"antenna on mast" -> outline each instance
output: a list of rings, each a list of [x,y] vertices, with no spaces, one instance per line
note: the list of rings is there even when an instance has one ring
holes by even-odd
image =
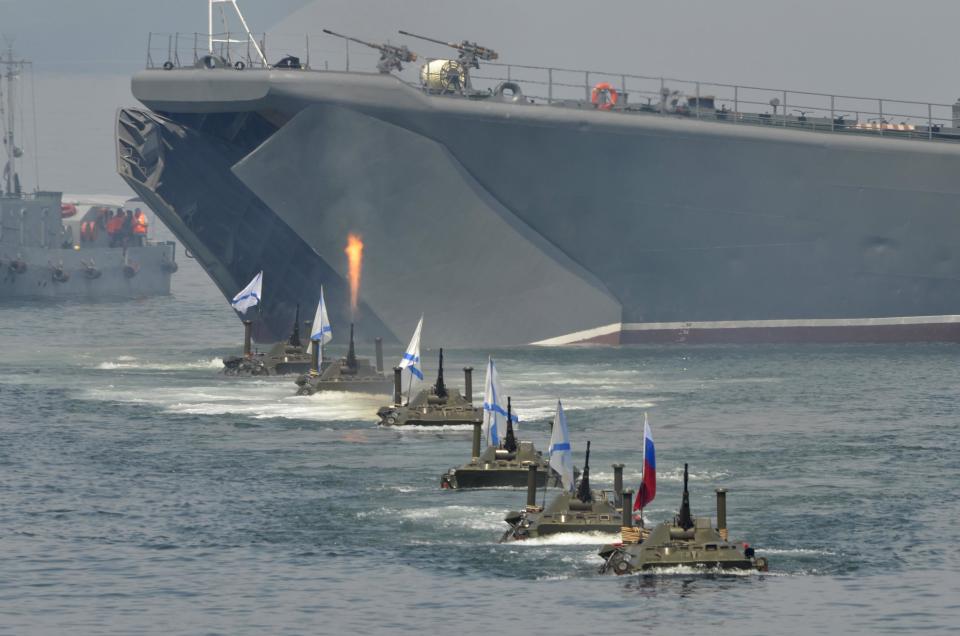
[[[218,37],[214,32],[213,21],[214,5],[220,5],[221,16],[225,21],[224,8],[222,5],[230,5],[233,9],[241,24],[246,37],[243,41],[249,41],[254,49],[257,55],[264,66],[269,66],[267,60],[256,39],[250,30],[237,4],[236,0],[208,0],[208,52],[214,55],[214,45],[218,43],[228,43],[232,42],[226,34],[222,37]]]
[[[28,63],[23,60],[15,60],[12,43],[8,41],[6,55],[0,54],[0,67],[4,67],[0,75],[0,98],[5,91],[6,104],[0,100],[0,119],[4,119],[2,123],[3,131],[3,143],[7,156],[7,161],[3,169],[3,192],[8,196],[20,196],[22,190],[17,166],[18,160],[24,155],[21,147],[17,146],[15,132],[17,123],[16,110],[17,105],[16,88],[17,81],[22,77],[23,69]]]

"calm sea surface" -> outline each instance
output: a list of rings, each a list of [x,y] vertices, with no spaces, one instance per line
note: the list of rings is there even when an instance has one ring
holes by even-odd
[[[469,430],[383,430],[373,424],[380,397],[339,394],[297,398],[290,378],[234,379],[219,374],[219,356],[239,350],[239,323],[195,263],[182,257],[173,297],[125,303],[0,304],[0,633],[525,633],[697,632],[709,634],[955,632],[960,627],[959,348],[950,345],[668,347],[504,350],[492,352],[523,420],[521,436],[545,448],[555,399],[564,399],[579,466],[586,440],[593,441],[592,472],[597,485],[611,487],[611,463],[623,460],[630,483],[637,479],[643,412],[648,412],[659,454],[659,496],[647,510],[651,522],[669,517],[679,505],[682,464],[690,462],[693,512],[712,515],[714,487],[729,487],[730,533],[755,545],[771,562],[770,574],[718,577],[683,572],[641,577],[598,576],[597,547],[606,537],[565,537],[499,546],[503,514],[524,504],[523,491],[444,492],[438,489],[440,474],[470,456]],[[486,350],[447,350],[448,380],[459,386],[461,365],[483,369]],[[436,369],[428,315],[424,335],[429,375]]]

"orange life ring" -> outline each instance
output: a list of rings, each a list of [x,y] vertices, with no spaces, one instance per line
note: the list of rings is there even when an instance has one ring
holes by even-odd
[[[601,82],[594,86],[591,93],[591,101],[594,106],[601,110],[611,110],[618,101],[618,94],[615,88],[609,82]],[[606,94],[607,98],[601,101],[601,95]]]

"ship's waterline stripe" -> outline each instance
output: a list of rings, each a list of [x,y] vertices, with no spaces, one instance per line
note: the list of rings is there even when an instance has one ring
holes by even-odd
[[[622,332],[641,331],[684,331],[710,329],[842,328],[847,327],[912,326],[921,325],[960,324],[960,315],[941,315],[937,316],[915,316],[872,318],[832,319],[790,319],[735,321],[667,322],[651,323],[615,323],[530,343],[537,346],[555,346],[587,341]]]
[[[623,323],[614,323],[598,327],[538,341],[530,344],[537,346],[556,346],[569,344],[586,341],[601,337],[620,333],[623,327]]]

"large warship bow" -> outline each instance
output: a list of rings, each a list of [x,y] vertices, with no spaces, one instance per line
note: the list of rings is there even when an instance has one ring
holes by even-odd
[[[960,132],[949,106],[879,100],[858,102],[856,115],[846,98],[629,76],[491,64],[497,53],[471,42],[455,43],[458,59],[427,61],[415,82],[389,72],[400,49],[383,49],[379,73],[317,70],[307,57],[287,56],[273,65],[250,33],[246,45],[205,41],[184,54],[182,40],[153,50],[147,69],[132,77],[133,94],[145,107],[121,109],[117,119],[118,172],[165,221],[228,297],[259,269],[272,279],[274,304],[264,309],[260,338],[280,339],[296,303],[311,304],[319,284],[326,285],[334,321],[349,321],[343,244],[348,233],[359,233],[366,245],[360,321],[366,332],[398,335],[427,312],[438,341],[460,345],[739,341],[960,340],[960,259],[954,238],[960,234]]]

